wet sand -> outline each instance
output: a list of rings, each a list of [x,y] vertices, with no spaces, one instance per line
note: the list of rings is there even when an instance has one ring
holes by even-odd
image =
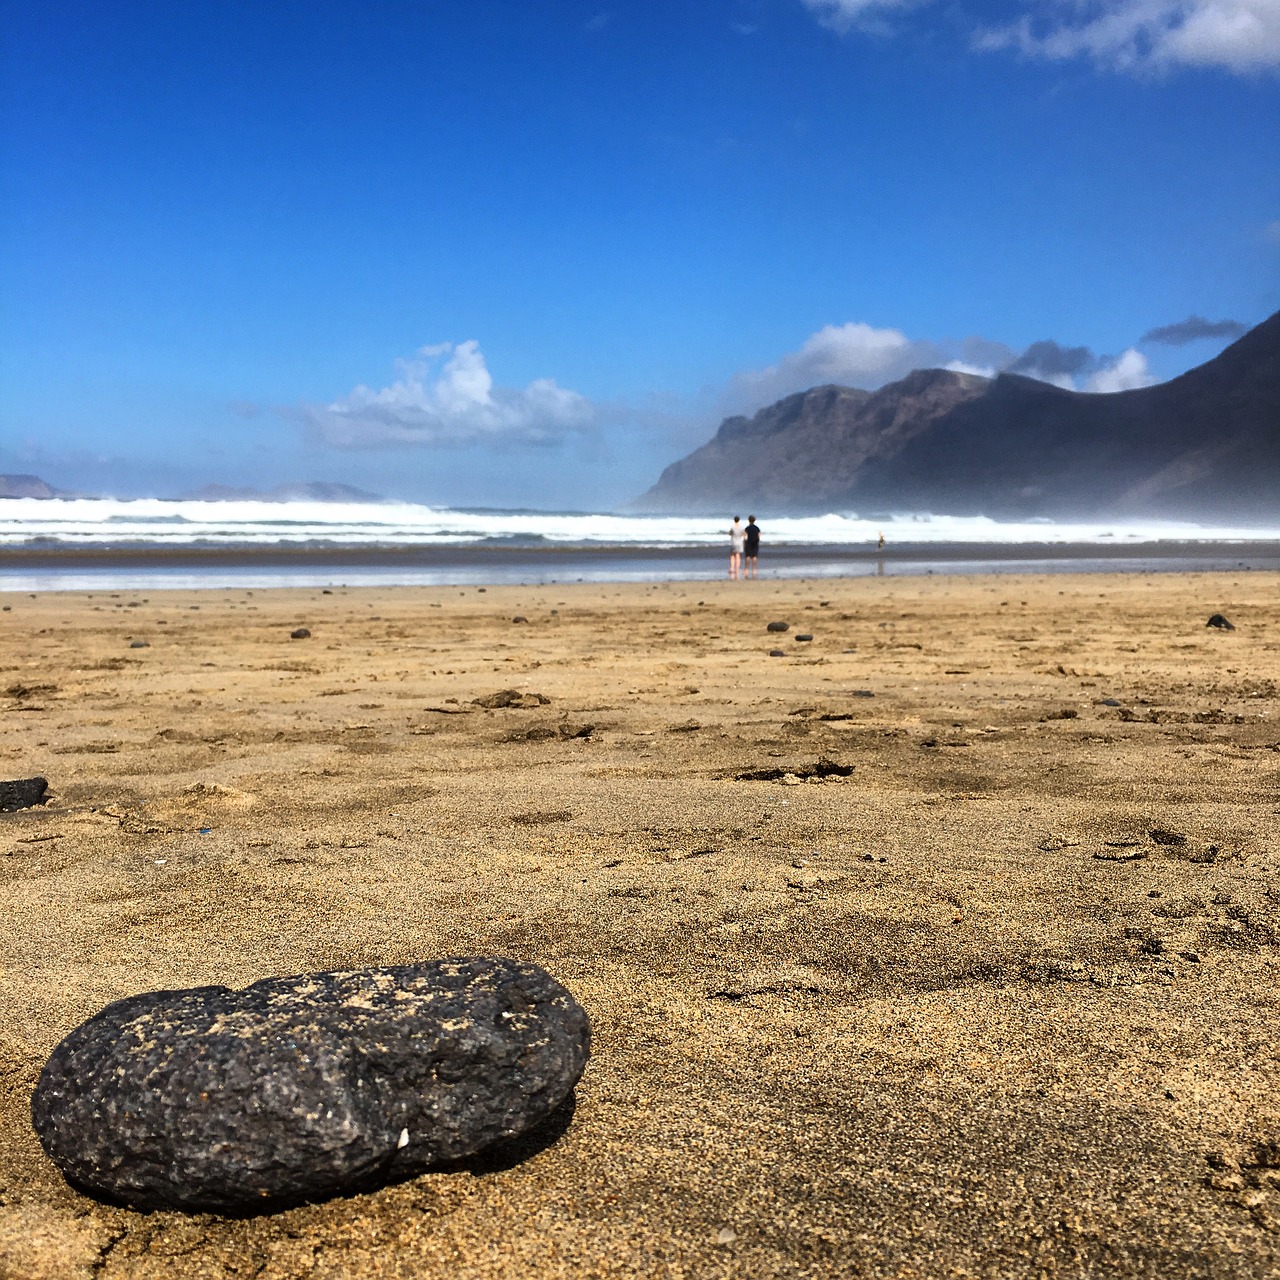
[[[1259,1277],[1280,1270],[1280,880],[1279,582],[1273,573],[952,577],[658,585],[56,594],[0,598],[0,777],[48,776],[50,806],[0,820],[0,1273],[12,1277],[1013,1276]],[[377,1192],[253,1219],[135,1213],[77,1196],[44,1158],[28,1122],[29,1096],[44,1058],[62,1035],[111,1000],[143,989],[250,982],[268,975],[484,952],[536,961],[572,988],[592,1016],[596,1044],[568,1126],[493,1160]],[[550,701],[490,711],[472,701],[513,687]],[[1238,625],[1233,633],[1204,627],[1218,610]],[[807,780],[822,760],[853,772]]]
[[[339,545],[322,543],[0,546],[0,588],[28,592],[205,589],[244,590],[361,587],[383,590],[396,586],[477,586],[572,583],[642,583],[717,578],[725,561],[721,546],[564,543],[516,537],[437,545]],[[1280,571],[1280,543],[1263,539],[1138,540],[1125,536],[1109,542],[974,542],[912,541],[895,537],[886,548],[857,544],[766,544],[764,562],[767,578],[826,579],[870,575],[1207,572]]]

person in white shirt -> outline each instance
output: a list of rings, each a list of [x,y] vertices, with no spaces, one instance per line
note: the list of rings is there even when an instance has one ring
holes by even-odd
[[[744,542],[744,531],[740,522],[740,517],[735,515],[729,532],[730,538],[730,556],[729,575],[730,579],[737,579],[739,575]]]

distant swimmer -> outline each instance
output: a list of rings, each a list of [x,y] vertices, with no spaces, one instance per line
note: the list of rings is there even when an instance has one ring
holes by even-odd
[[[760,530],[754,515],[749,515],[747,525],[744,531],[744,555],[743,576],[753,578],[758,577],[758,556],[760,540]]]
[[[744,543],[744,531],[740,522],[740,517],[735,515],[729,532],[730,538],[730,556],[729,575],[730,579],[738,579]]]

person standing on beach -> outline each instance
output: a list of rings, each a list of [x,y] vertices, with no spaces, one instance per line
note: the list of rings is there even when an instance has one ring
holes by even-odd
[[[744,541],[744,532],[740,523],[740,517],[735,515],[729,532],[730,538],[730,560],[729,575],[730,579],[738,579]]]
[[[754,515],[749,515],[747,525],[744,531],[744,551],[743,578],[756,578],[758,573],[758,555],[760,539],[760,530]]]

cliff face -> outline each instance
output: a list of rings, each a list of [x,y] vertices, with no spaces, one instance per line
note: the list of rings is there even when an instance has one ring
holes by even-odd
[[[1013,374],[987,379],[940,370],[918,371],[873,393],[828,385],[787,398],[749,418],[729,418],[708,444],[671,466],[636,505],[644,511],[718,512],[746,506],[779,512],[924,510],[1009,517],[1161,514],[1173,517],[1273,520],[1280,516],[1280,312],[1204,365],[1159,386],[1105,395],[1072,392]]]
[[[0,474],[0,498],[35,498],[46,499],[58,496],[53,488],[37,476],[25,474]]]

